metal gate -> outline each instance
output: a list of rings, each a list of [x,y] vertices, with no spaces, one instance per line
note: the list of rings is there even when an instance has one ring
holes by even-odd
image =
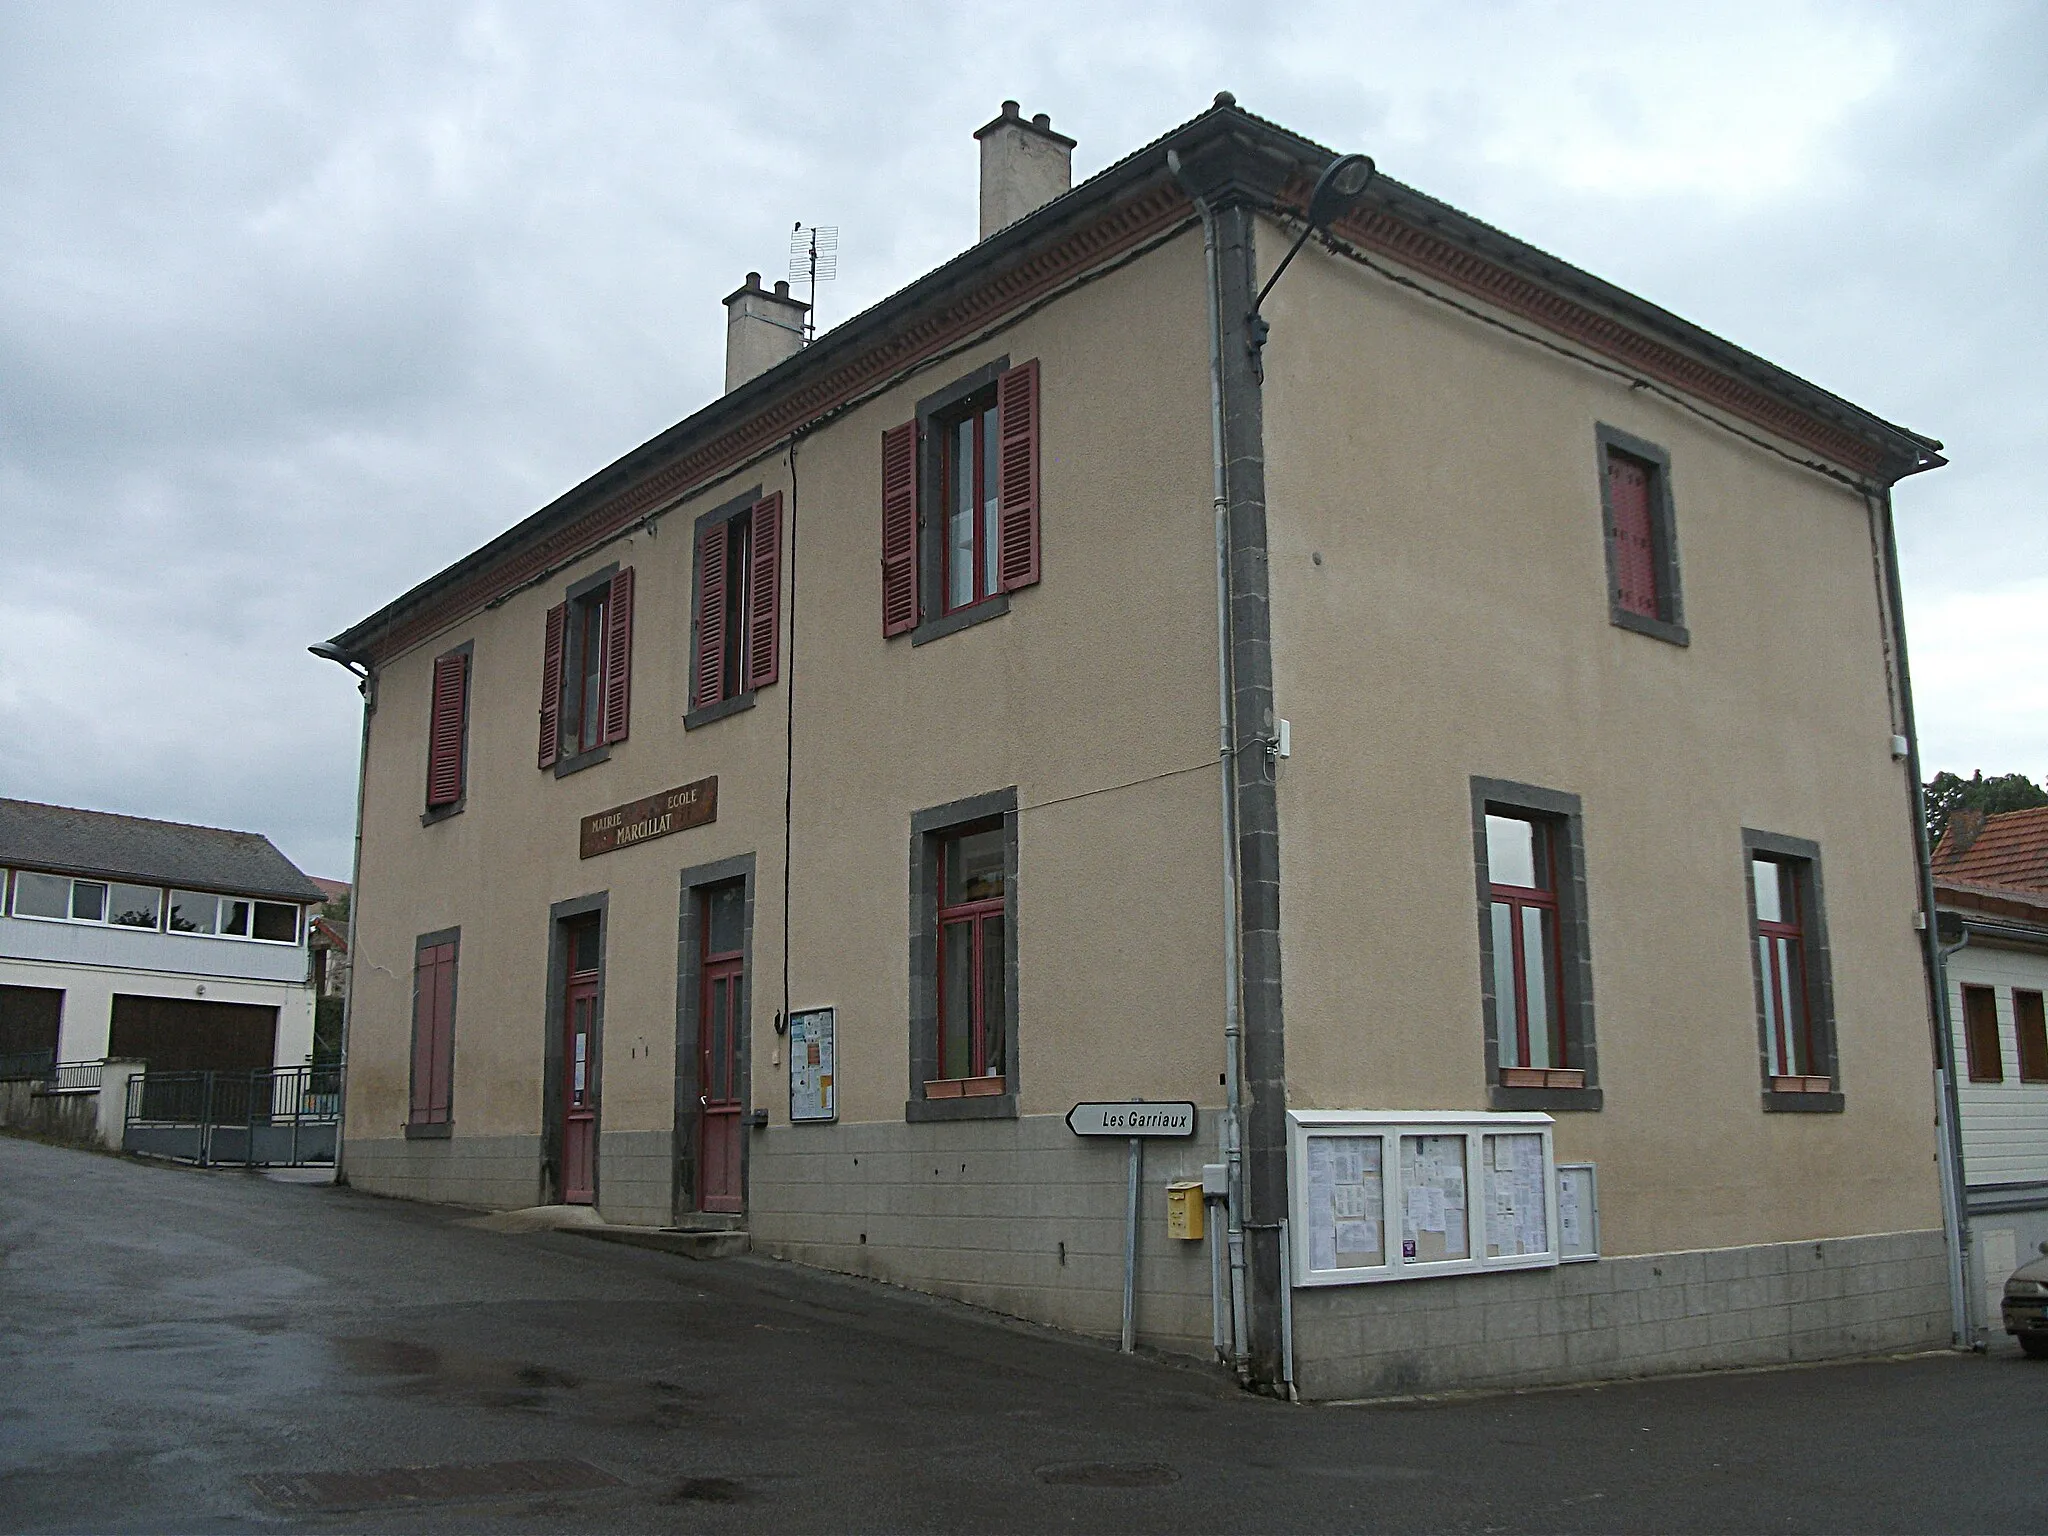
[[[123,1140],[124,1151],[201,1165],[282,1166],[333,1164],[339,1131],[342,1067],[329,1065],[246,1072],[148,1072],[129,1081]]]

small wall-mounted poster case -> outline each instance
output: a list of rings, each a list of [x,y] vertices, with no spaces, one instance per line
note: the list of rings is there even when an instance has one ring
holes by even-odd
[[[1291,1237],[1294,1284],[1304,1286],[1347,1284],[1557,1265],[1561,1254],[1550,1115],[1538,1113],[1468,1114],[1434,1111],[1303,1111],[1289,1112]]]
[[[1556,1177],[1560,1261],[1568,1263],[1598,1259],[1600,1251],[1596,1166],[1590,1163],[1557,1164]]]
[[[790,1117],[793,1123],[836,1121],[835,1060],[835,1008],[827,1007],[790,1014],[788,1036],[790,1083]]]

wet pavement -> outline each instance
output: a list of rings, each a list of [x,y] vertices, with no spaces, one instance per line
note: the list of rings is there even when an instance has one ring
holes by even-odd
[[[499,1233],[462,1225],[467,1213],[375,1199],[325,1185],[162,1167],[0,1137],[0,1530],[196,1532],[291,1529],[369,1531],[1077,1530],[2038,1531],[2048,1527],[2048,1478],[2038,1446],[2048,1398],[2048,1362],[1944,1356],[1365,1408],[1297,1408],[1239,1394],[1210,1369],[1142,1359],[887,1288],[760,1260],[692,1261],[555,1232]]]

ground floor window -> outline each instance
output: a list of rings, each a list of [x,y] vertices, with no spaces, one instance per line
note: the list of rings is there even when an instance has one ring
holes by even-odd
[[[913,817],[911,888],[914,922],[911,947],[911,1078],[908,1119],[1014,1117],[1017,1085],[1017,1032],[1015,899],[1018,839],[1013,789],[935,807]]]
[[[1745,830],[1745,868],[1766,1108],[1779,1109],[1841,1108],[1836,1073],[1833,1020],[1818,846],[1805,840]]]

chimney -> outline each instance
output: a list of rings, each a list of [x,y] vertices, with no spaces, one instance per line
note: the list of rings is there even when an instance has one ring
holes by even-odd
[[[809,305],[790,296],[788,281],[777,280],[771,293],[762,289],[759,272],[748,272],[744,285],[722,301],[729,311],[725,387],[728,393],[802,349],[804,342],[804,321]]]
[[[1071,189],[1071,153],[1076,141],[1052,130],[1047,113],[1023,120],[1017,101],[1005,100],[999,116],[974,134],[980,145],[980,239],[985,239]]]

